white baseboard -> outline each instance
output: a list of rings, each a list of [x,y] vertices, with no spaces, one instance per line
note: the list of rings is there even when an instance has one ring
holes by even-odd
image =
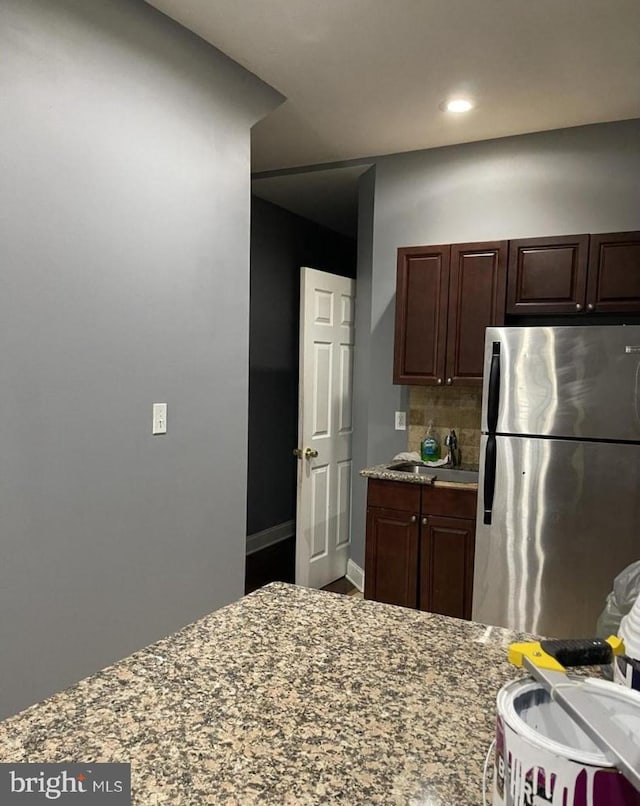
[[[356,563],[349,559],[347,564],[346,577],[360,592],[364,592],[364,571]]]
[[[253,534],[246,537],[246,554],[249,555],[285,540],[295,535],[295,520],[290,520]]]

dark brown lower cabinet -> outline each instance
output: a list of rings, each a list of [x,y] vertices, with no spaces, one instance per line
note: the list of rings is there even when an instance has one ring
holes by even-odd
[[[475,521],[453,517],[430,516],[423,518],[421,530],[419,590],[419,609],[465,619],[471,618],[475,529]]]
[[[419,528],[416,515],[401,511],[369,507],[367,513],[367,554],[365,566],[365,597],[377,601],[409,607],[416,607],[417,595],[417,580],[416,569],[418,561]]]
[[[371,479],[368,486],[368,497],[365,572],[365,598],[466,619],[471,617],[475,528],[476,491],[465,488],[436,488]]]

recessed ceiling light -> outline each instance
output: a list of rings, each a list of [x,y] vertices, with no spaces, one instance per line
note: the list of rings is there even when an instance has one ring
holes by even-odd
[[[457,98],[445,102],[444,108],[448,111],[454,113],[463,113],[472,109],[474,105],[470,100],[462,98]]]

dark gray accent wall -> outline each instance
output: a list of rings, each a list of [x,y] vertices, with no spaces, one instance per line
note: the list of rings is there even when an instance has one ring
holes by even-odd
[[[307,266],[354,278],[356,261],[356,241],[253,196],[251,226],[251,295],[249,415],[247,534],[252,534],[293,519],[296,505],[296,460],[291,452],[297,443],[298,419],[298,370],[300,267]]]
[[[396,452],[406,449],[406,432],[394,431],[394,411],[407,408],[407,388],[392,385],[396,254],[398,246],[463,242],[560,234],[640,230],[640,119],[541,133],[384,157],[376,160],[373,220],[373,242],[371,259],[358,261],[358,310],[367,309],[367,315],[357,319],[357,346],[368,341],[368,353],[360,347],[356,351],[355,409],[358,416],[354,438],[354,456],[366,457],[368,465],[390,460]],[[352,560],[362,567],[364,560],[364,532],[365,486],[355,480],[353,498]],[[368,241],[370,221],[360,221],[359,238]],[[370,368],[364,373],[359,365],[364,359]],[[361,299],[367,288],[368,300]]]
[[[244,578],[249,291],[250,126],[282,100],[279,95],[223,55],[142,2],[127,0],[3,0],[0,9],[0,504],[0,717],[16,711],[243,594]],[[151,436],[153,402],[168,402],[168,434]]]

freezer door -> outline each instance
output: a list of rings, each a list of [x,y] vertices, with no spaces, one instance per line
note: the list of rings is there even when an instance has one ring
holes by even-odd
[[[484,525],[484,459],[488,437],[482,436],[476,538],[473,601],[473,620],[546,636],[563,637],[589,637],[595,634],[596,623],[616,575],[631,563],[640,559],[640,446],[496,436],[496,470],[491,525]]]
[[[538,435],[621,441],[640,441],[640,326],[592,326],[588,327],[546,327],[490,328],[486,330],[482,430],[486,433],[491,413],[497,414],[496,433]]]

